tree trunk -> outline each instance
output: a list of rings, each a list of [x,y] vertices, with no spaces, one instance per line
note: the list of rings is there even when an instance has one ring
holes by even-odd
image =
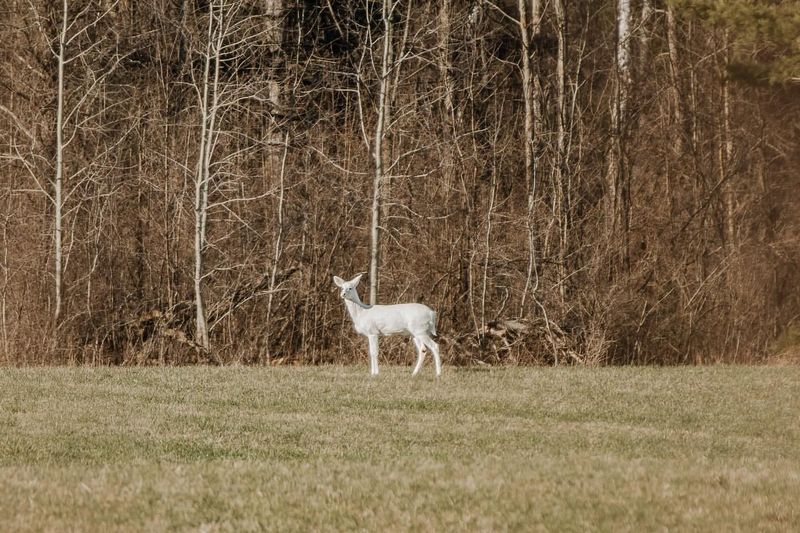
[[[440,78],[444,86],[444,105],[446,114],[451,123],[455,121],[452,115],[454,111],[453,92],[453,82],[451,73],[452,67],[450,53],[450,45],[451,23],[450,19],[451,5],[451,0],[441,0],[439,15],[439,53],[437,56],[439,63]]]
[[[627,150],[625,136],[627,128],[629,91],[631,83],[631,73],[630,66],[631,54],[630,23],[631,17],[630,0],[617,0],[617,26],[616,65],[614,79],[614,88],[611,111],[611,141],[608,156],[606,206],[606,231],[614,259],[613,264],[621,264],[623,268],[627,268],[628,258],[629,192],[629,174],[627,166]],[[618,248],[617,241],[621,241]]]
[[[214,88],[210,86],[210,73],[212,54],[216,51],[216,60],[215,77],[218,77],[219,53],[219,48],[214,45],[214,13],[215,3],[209,5],[209,18],[207,34],[206,53],[202,86],[200,142],[198,153],[197,173],[195,183],[195,193],[194,280],[194,292],[196,317],[196,325],[195,342],[206,351],[209,349],[208,327],[202,291],[202,283],[204,272],[204,255],[206,232],[209,179],[210,181],[209,166],[210,147],[212,143],[213,125],[212,116],[214,111],[213,104],[209,102],[210,94]]]
[[[538,287],[538,268],[536,262],[536,251],[535,210],[537,179],[536,135],[538,131],[537,127],[540,123],[540,93],[537,89],[539,85],[537,72],[531,60],[532,52],[531,37],[537,37],[541,16],[541,5],[539,0],[531,0],[530,12],[531,22],[528,21],[528,11],[527,0],[519,0],[519,28],[522,45],[522,85],[525,117],[524,124],[524,143],[525,177],[528,189],[527,206],[527,224],[529,255],[525,287],[522,292],[520,315],[525,314],[525,301],[530,289],[534,297]],[[528,29],[531,24],[533,29]]]
[[[287,130],[284,137],[284,148],[279,177],[279,191],[277,211],[277,232],[273,252],[273,259],[270,273],[269,290],[266,314],[267,332],[265,340],[267,360],[269,362],[271,358],[270,337],[270,333],[272,313],[274,296],[276,288],[276,279],[278,264],[281,258],[283,245],[284,227],[284,220],[283,216],[284,208],[285,182],[286,161],[289,149],[290,134]]]
[[[2,331],[3,343],[3,350],[4,358],[9,362],[11,356],[9,339],[7,315],[7,301],[9,285],[9,274],[10,270],[9,259],[8,233],[9,215],[3,218],[3,228],[2,232],[3,242],[3,256],[2,260],[3,280],[2,292],[0,292],[0,331]]]
[[[480,331],[482,331],[486,324],[486,312],[487,288],[489,276],[488,272],[491,255],[491,244],[492,218],[494,213],[496,192],[497,188],[496,181],[497,163],[493,161],[491,173],[490,194],[486,217],[486,228],[484,242],[484,256],[481,295],[480,318]]]
[[[388,110],[388,102],[392,54],[392,0],[383,0],[382,16],[384,29],[382,58],[377,121],[374,138],[373,155],[375,170],[373,182],[372,217],[370,231],[371,250],[370,255],[370,283],[369,300],[371,306],[376,304],[379,282],[380,244],[380,221],[382,205],[382,191],[384,184],[385,157],[384,140]]]
[[[649,44],[650,34],[648,25],[654,10],[652,5],[651,0],[642,0],[640,15],[640,21],[638,29],[639,45],[639,51],[637,70],[639,79],[643,78],[643,73],[650,57],[649,50]]]
[[[444,93],[443,98],[444,105],[442,134],[443,138],[443,159],[442,164],[443,178],[447,186],[455,187],[454,178],[454,170],[455,158],[454,149],[456,120],[454,107],[452,67],[450,41],[451,27],[450,15],[451,9],[451,0],[441,0],[439,12],[439,48],[437,56],[440,80],[443,86]]]
[[[684,141],[685,127],[683,95],[680,73],[680,60],[678,52],[678,47],[677,26],[674,7],[669,2],[666,8],[667,40],[670,62],[671,89],[673,100],[672,110],[673,114],[674,142],[675,150],[679,157],[684,153]]]
[[[554,173],[557,204],[557,214],[559,230],[558,269],[558,288],[562,301],[565,297],[566,261],[569,248],[569,214],[571,209],[569,199],[569,187],[565,181],[566,147],[566,86],[565,69],[567,40],[566,35],[566,18],[564,0],[554,0],[556,19],[558,45],[557,50],[556,77],[556,148]]]
[[[59,37],[58,76],[56,123],[56,162],[54,186],[54,206],[55,228],[54,235],[55,273],[55,300],[54,325],[57,329],[61,317],[62,307],[62,213],[63,148],[64,80],[65,52],[68,11],[68,0],[63,0],[62,27]]]
[[[729,63],[728,38],[728,30],[724,30],[723,39],[724,68],[721,73],[722,91],[722,133],[719,152],[720,179],[722,183],[723,203],[723,214],[724,236],[726,252],[731,255],[734,251],[736,243],[735,238],[734,210],[735,204],[733,180],[731,165],[733,158],[733,142],[730,124],[731,108],[730,90],[727,67]]]

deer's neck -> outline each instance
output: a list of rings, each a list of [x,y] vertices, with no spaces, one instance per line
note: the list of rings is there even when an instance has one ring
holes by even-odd
[[[355,325],[358,321],[359,317],[361,317],[365,311],[373,307],[363,303],[356,294],[356,302],[345,298],[344,302],[350,316]]]

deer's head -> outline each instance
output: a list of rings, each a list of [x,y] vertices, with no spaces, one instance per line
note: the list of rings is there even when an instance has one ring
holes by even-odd
[[[340,288],[340,297],[344,299],[349,300],[356,303],[360,303],[360,299],[357,293],[356,288],[364,274],[359,274],[350,281],[346,281],[339,277],[334,275],[333,279],[334,283]]]

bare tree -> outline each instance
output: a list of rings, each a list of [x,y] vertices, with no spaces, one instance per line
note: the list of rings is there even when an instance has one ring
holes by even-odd
[[[274,251],[272,259],[272,264],[270,269],[267,306],[265,319],[268,326],[266,340],[265,339],[267,356],[268,362],[271,356],[270,345],[270,332],[274,298],[277,287],[277,280],[278,266],[282,256],[283,251],[285,228],[284,214],[285,188],[286,161],[289,151],[290,134],[287,129],[283,142],[284,146],[283,153],[279,175],[279,182],[278,201],[276,217],[277,233],[274,243]]]
[[[631,9],[630,0],[618,0],[616,8],[617,31],[611,109],[610,145],[608,155],[606,205],[606,229],[613,248],[617,248],[616,240],[621,240],[619,247],[621,251],[619,257],[623,265],[628,265],[628,243],[630,188],[626,141],[629,107],[629,93],[632,81],[631,64]]]
[[[735,240],[734,205],[735,205],[732,164],[733,160],[733,141],[731,127],[731,100],[728,69],[730,61],[729,40],[728,30],[723,30],[722,49],[723,61],[720,69],[721,87],[721,99],[722,105],[720,123],[721,121],[721,136],[718,150],[720,181],[722,185],[723,209],[723,226],[725,248],[729,255],[734,252],[736,244]]]
[[[372,154],[374,165],[373,193],[371,213],[370,238],[370,278],[369,301],[371,305],[376,304],[379,280],[380,244],[380,228],[383,187],[385,180],[386,156],[384,142],[387,124],[390,117],[389,99],[390,87],[393,78],[390,76],[394,67],[393,62],[393,15],[394,5],[393,0],[383,0],[381,15],[383,27],[382,45],[377,110],[377,122],[375,128],[373,150]]]
[[[118,0],[99,6],[90,3],[83,5],[73,13],[70,9],[70,0],[61,0],[56,35],[50,40],[43,8],[30,4],[34,26],[44,40],[57,42],[56,46],[46,45],[56,59],[55,86],[53,90],[56,107],[53,118],[53,162],[43,154],[44,150],[34,127],[26,126],[13,111],[3,106],[8,115],[12,118],[18,131],[22,132],[30,143],[26,148],[15,143],[12,148],[11,158],[21,163],[34,183],[35,189],[45,197],[52,207],[53,241],[53,323],[57,331],[63,319],[65,303],[65,289],[64,274],[68,263],[70,251],[75,242],[73,228],[69,243],[64,244],[65,220],[72,213],[72,228],[75,223],[75,211],[82,201],[81,193],[87,184],[96,182],[113,146],[93,146],[94,153],[86,166],[67,171],[65,154],[70,145],[76,145],[82,136],[102,128],[97,122],[102,120],[105,109],[99,104],[102,100],[108,78],[120,64],[122,57],[115,52],[104,49],[105,37],[92,42],[89,34],[98,31],[99,26],[117,6]],[[74,87],[67,87],[67,79],[75,80]],[[65,207],[71,199],[74,206]]]
[[[192,82],[198,101],[199,136],[194,174],[194,275],[195,341],[202,350],[209,351],[209,331],[235,308],[233,295],[227,300],[230,305],[224,310],[216,309],[214,322],[209,325],[208,308],[205,301],[204,281],[217,270],[231,268],[224,265],[210,270],[206,264],[208,247],[218,248],[221,243],[209,240],[209,213],[220,211],[238,219],[232,207],[241,203],[256,201],[272,194],[271,190],[249,195],[244,192],[240,182],[245,178],[229,167],[240,157],[251,157],[257,147],[273,152],[277,144],[284,147],[286,142],[276,143],[273,138],[277,131],[275,124],[270,125],[270,132],[264,144],[257,143],[243,134],[233,118],[237,113],[250,112],[250,106],[268,103],[267,112],[277,114],[280,104],[280,83],[272,76],[231,76],[223,71],[223,61],[226,69],[250,60],[249,54],[262,50],[275,49],[280,33],[280,2],[271,2],[267,7],[267,23],[263,24],[259,14],[249,13],[241,3],[216,0],[210,3],[201,56],[203,60],[203,70],[201,76]],[[244,142],[231,143],[229,139],[240,139]],[[217,154],[224,147],[228,149],[226,154]]]
[[[555,212],[559,227],[558,248],[558,288],[562,301],[566,295],[565,287],[566,279],[566,262],[569,251],[570,188],[566,170],[567,148],[566,144],[567,140],[566,122],[567,118],[566,70],[567,52],[567,29],[566,12],[563,0],[555,0],[554,5],[556,30],[557,34],[556,85],[556,140],[554,170],[554,202],[556,207]]]
[[[195,215],[194,248],[194,288],[196,331],[195,341],[205,350],[209,349],[208,328],[202,290],[202,283],[204,276],[204,258],[208,211],[208,193],[211,176],[211,161],[212,147],[218,134],[216,120],[219,104],[220,63],[225,25],[230,23],[227,16],[232,14],[222,3],[212,2],[209,7],[208,25],[203,76],[199,86],[200,121],[201,125],[195,181],[195,194],[194,211]]]
[[[524,108],[524,141],[525,179],[528,190],[527,195],[527,222],[529,257],[526,280],[522,295],[520,315],[524,314],[525,301],[530,287],[535,301],[539,283],[536,250],[535,206],[537,201],[538,157],[538,150],[536,150],[537,136],[541,122],[540,83],[538,79],[537,57],[531,43],[539,34],[542,12],[539,0],[530,0],[530,6],[527,5],[527,0],[519,0],[518,6],[519,14],[518,26],[521,39],[522,66],[521,67]]]
[[[62,193],[63,169],[63,152],[64,148],[63,131],[64,107],[64,68],[66,60],[65,53],[68,25],[68,0],[62,0],[62,24],[58,39],[59,44],[58,53],[57,98],[56,123],[56,155],[54,185],[54,263],[55,297],[54,321],[57,326],[60,317],[62,304],[62,211],[63,202]]]

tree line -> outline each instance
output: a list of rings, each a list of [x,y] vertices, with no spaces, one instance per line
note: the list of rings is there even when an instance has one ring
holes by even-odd
[[[445,361],[455,364],[484,363],[581,364],[667,364],[764,360],[795,336],[800,308],[800,256],[797,172],[800,167],[800,2],[683,0],[183,0],[5,0],[0,29],[0,361],[10,364],[66,363],[131,364],[347,362],[364,358],[331,279],[365,272],[367,302],[421,301],[436,309]],[[410,358],[405,341],[396,340],[386,357]]]

